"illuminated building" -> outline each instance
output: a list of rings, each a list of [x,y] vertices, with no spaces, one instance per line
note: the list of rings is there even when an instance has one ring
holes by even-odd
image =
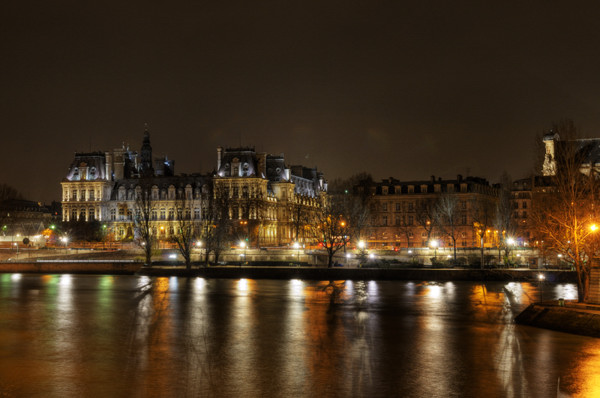
[[[323,176],[317,169],[300,166],[286,166],[283,155],[272,155],[256,152],[251,148],[217,148],[217,167],[214,174],[174,175],[174,161],[165,157],[153,158],[149,134],[146,130],[140,152],[133,151],[127,145],[109,152],[76,153],[65,179],[61,182],[62,192],[63,221],[99,221],[106,225],[110,238],[117,240],[132,240],[135,234],[136,199],[143,186],[150,191],[153,204],[151,215],[152,231],[161,240],[166,240],[178,232],[177,221],[183,216],[198,224],[194,227],[199,230],[202,223],[207,222],[208,206],[215,206],[216,201],[210,199],[218,195],[222,195],[227,211],[228,232],[237,238],[244,237],[253,245],[279,245],[302,239],[302,228],[320,206],[322,197],[328,188]]]
[[[312,213],[320,207],[322,197],[328,188],[322,174],[315,169],[301,166],[286,167],[283,155],[271,155],[264,153],[258,153],[252,148],[217,148],[217,169],[213,181],[215,191],[225,196],[228,207],[227,211],[239,236],[245,237],[254,245],[281,245],[306,238],[302,235],[303,227],[313,219]]]
[[[498,199],[498,189],[490,185],[487,180],[477,177],[463,177],[459,175],[456,179],[446,180],[432,176],[430,180],[412,181],[401,181],[391,178],[375,183],[370,187],[372,198],[370,214],[371,218],[369,229],[368,241],[370,247],[405,248],[429,247],[431,240],[436,240],[442,247],[451,247],[453,243],[446,233],[442,232],[436,212],[437,200],[443,195],[450,195],[456,199],[453,214],[454,237],[458,248],[479,247],[480,241],[477,228],[473,226],[478,223],[478,215],[481,208],[494,209]],[[494,231],[484,227],[484,243],[487,247],[495,240]]]

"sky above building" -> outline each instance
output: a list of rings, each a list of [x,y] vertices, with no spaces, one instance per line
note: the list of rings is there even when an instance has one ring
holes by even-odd
[[[513,2],[383,1],[247,1],[207,2],[109,1],[58,1],[10,1],[0,4],[1,58],[0,62],[2,141],[0,148],[0,180],[15,187],[31,200],[60,200],[60,183],[76,152],[113,149],[124,144],[140,149],[145,123],[149,125],[154,153],[175,159],[175,172],[207,172],[216,168],[216,146],[253,146],[259,151],[285,155],[288,163],[319,167],[330,180],[368,170],[375,178],[426,179],[433,175],[449,178],[458,174],[484,176],[494,183],[505,170],[515,179],[532,172],[535,137],[561,118],[573,118],[585,136],[600,136],[600,31],[597,24],[599,3],[552,1]]]

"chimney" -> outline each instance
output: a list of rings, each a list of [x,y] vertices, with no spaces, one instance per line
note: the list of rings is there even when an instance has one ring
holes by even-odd
[[[222,154],[223,148],[221,147],[217,147],[217,171],[221,168]]]

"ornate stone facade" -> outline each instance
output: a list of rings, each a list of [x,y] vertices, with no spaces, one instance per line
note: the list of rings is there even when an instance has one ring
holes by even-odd
[[[300,166],[288,168],[285,164],[283,155],[278,156],[255,152],[253,148],[217,148],[217,170],[213,180],[215,192],[225,197],[228,204],[229,218],[235,221],[236,234],[241,238],[248,239],[251,245],[258,246],[287,244],[293,241],[302,241],[305,237],[302,233],[303,227],[311,218],[311,214],[319,208],[323,197],[327,189],[327,184],[322,174],[313,169]]]
[[[432,176],[431,180],[411,181],[401,181],[391,178],[375,183],[370,187],[372,196],[370,215],[371,219],[368,235],[368,244],[372,247],[387,248],[391,249],[429,247],[434,239],[440,247],[453,247],[453,242],[439,225],[437,218],[438,199],[443,195],[449,195],[455,198],[455,205],[452,210],[454,219],[454,235],[456,239],[456,246],[460,248],[480,247],[481,233],[484,237],[484,243],[492,242],[494,231],[486,226],[482,230],[474,225],[484,225],[483,221],[479,216],[483,209],[494,209],[498,198],[498,190],[482,178],[458,176],[455,180],[436,179]]]
[[[174,175],[174,162],[165,157],[153,158],[149,134],[146,130],[139,154],[125,146],[108,152],[77,153],[62,184],[63,221],[88,221],[97,220],[103,223],[109,236],[117,240],[126,240],[135,238],[136,199],[142,188],[151,190],[154,203],[151,217],[153,233],[162,240],[166,240],[178,232],[177,221],[188,213],[200,231],[202,222],[207,220],[208,207],[217,195],[224,199],[232,239],[247,239],[252,246],[281,245],[303,239],[302,231],[312,212],[319,208],[327,186],[322,174],[315,169],[298,166],[286,167],[283,155],[271,155],[256,152],[251,148],[217,148],[217,168],[213,175]]]

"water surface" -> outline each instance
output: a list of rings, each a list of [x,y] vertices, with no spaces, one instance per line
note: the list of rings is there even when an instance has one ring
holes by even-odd
[[[131,276],[41,275],[2,274],[0,280],[0,396],[80,397],[84,396],[123,397],[170,396],[291,397],[341,396],[372,397],[550,397],[558,395],[587,397],[600,395],[600,340],[513,324],[513,317],[539,296],[538,286],[526,283],[506,283],[371,281],[326,281],[177,278],[154,278]],[[576,298],[575,285],[544,285],[544,298]]]

